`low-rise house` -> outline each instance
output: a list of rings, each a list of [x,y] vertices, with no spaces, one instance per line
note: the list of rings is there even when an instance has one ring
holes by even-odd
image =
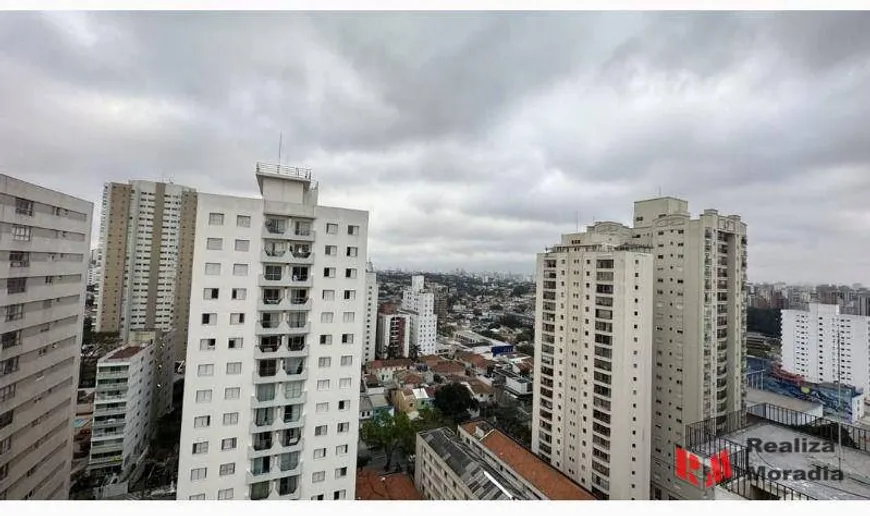
[[[464,365],[458,362],[448,361],[441,361],[431,366],[430,369],[434,374],[438,374],[442,376],[447,375],[465,375],[466,369]]]
[[[395,380],[398,386],[403,387],[410,387],[415,388],[427,383],[425,378],[416,372],[408,371],[401,371],[396,373]]]
[[[463,383],[469,391],[474,399],[480,404],[484,405],[494,403],[494,391],[492,387],[476,378],[472,378]]]
[[[385,388],[376,374],[368,374],[363,377],[363,392],[368,395],[381,394],[385,394]]]
[[[366,373],[376,375],[381,382],[385,382],[393,380],[395,372],[404,371],[412,369],[414,364],[410,359],[375,360],[366,364]]]

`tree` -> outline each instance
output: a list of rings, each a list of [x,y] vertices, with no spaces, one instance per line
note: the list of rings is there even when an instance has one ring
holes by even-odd
[[[436,408],[431,408],[425,407],[418,411],[418,418],[413,421],[415,432],[422,432],[443,426],[444,422],[440,411]]]
[[[534,356],[534,346],[532,345],[519,345],[515,347],[518,353],[519,352],[530,356]]]
[[[512,297],[520,297],[525,295],[529,293],[530,289],[528,285],[517,285],[512,289],[511,294]]]
[[[394,415],[384,412],[380,412],[373,418],[364,422],[360,431],[361,438],[370,448],[383,449],[387,458],[384,470],[389,470],[391,465],[394,453],[397,448],[405,450],[414,449],[412,443],[415,438],[415,431],[406,413],[399,412]]]
[[[447,417],[455,424],[461,423],[469,418],[469,410],[473,409],[477,407],[477,402],[471,395],[469,391],[464,385],[454,382],[438,389],[435,394],[434,405],[442,414]]]

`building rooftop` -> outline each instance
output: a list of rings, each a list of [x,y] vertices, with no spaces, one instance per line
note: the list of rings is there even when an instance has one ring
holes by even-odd
[[[476,500],[508,500],[517,499],[517,493],[509,489],[510,484],[495,470],[487,466],[475,456],[474,451],[465,444],[461,442],[455,434],[446,428],[440,428],[418,433],[418,439],[423,439],[472,492]]]
[[[382,408],[390,406],[386,398],[383,394],[376,394],[368,396],[369,401],[371,405],[374,409]]]
[[[360,398],[360,402],[359,409],[361,412],[372,411],[373,407],[372,401],[368,395],[362,395]]]
[[[124,346],[126,347],[119,348],[111,352],[100,360],[100,362],[117,360],[119,361],[124,360],[128,360],[136,355],[145,348],[138,346]]]
[[[521,477],[531,484],[550,500],[596,500],[594,496],[528,450],[495,428],[483,421],[469,422],[462,426],[463,430],[479,442]]]
[[[413,367],[413,362],[409,359],[390,359],[388,360],[377,360],[370,362],[367,366],[367,370],[371,371],[379,369],[392,368],[403,368],[407,369]]]
[[[745,398],[748,406],[759,404],[768,403],[800,412],[806,412],[816,410],[823,407],[823,403],[815,403],[802,400],[759,389],[747,388]]]
[[[413,392],[413,396],[418,400],[422,400],[429,399],[429,396],[425,388],[416,388],[411,392]]]
[[[377,472],[365,468],[357,471],[356,480],[356,500],[376,501],[399,500],[423,500],[422,496],[416,489],[410,476],[402,473],[382,475]]]

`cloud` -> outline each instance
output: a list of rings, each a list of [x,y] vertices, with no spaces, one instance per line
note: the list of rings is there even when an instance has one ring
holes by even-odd
[[[870,152],[865,125],[870,116],[870,17],[865,13],[267,13],[6,13],[0,14],[0,170],[98,202],[103,182],[166,178],[209,192],[255,196],[254,162],[276,160],[279,133],[283,133],[283,162],[312,167],[320,182],[322,203],[371,210],[370,252],[378,267],[532,271],[535,254],[581,223],[607,219],[630,223],[633,201],[662,193],[686,198],[695,214],[707,207],[742,215],[750,229],[750,280],[870,282]]]

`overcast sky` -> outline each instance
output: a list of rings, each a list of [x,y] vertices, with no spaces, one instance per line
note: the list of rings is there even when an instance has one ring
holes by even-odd
[[[209,192],[256,196],[255,162],[277,160],[279,133],[283,132],[283,164],[312,167],[321,184],[321,203],[370,210],[370,255],[377,267],[532,272],[535,254],[576,228],[578,209],[582,223],[608,219],[631,224],[632,201],[664,194],[686,198],[695,214],[707,207],[741,215],[749,225],[750,281],[870,283],[870,17],[863,13],[725,14],[497,14],[98,13],[0,13],[0,171],[94,201],[97,211],[103,182],[163,178]]]

